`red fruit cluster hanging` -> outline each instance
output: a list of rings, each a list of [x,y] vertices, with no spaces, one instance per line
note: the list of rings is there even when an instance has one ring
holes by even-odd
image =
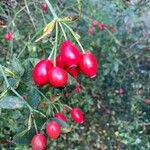
[[[84,74],[91,78],[93,78],[96,76],[98,65],[95,55],[89,52],[83,52],[81,53],[77,47],[70,41],[68,40],[66,40],[62,42],[60,47],[60,51],[56,58],[56,64],[53,64],[52,60],[46,59],[40,61],[34,66],[33,71],[33,79],[36,85],[38,86],[42,86],[48,84],[52,85],[51,86],[56,88],[61,87],[65,87],[67,83],[68,79],[68,73],[75,78],[77,78],[79,75],[80,71]]]
[[[61,130],[61,126],[57,121],[53,120],[51,121],[49,121],[46,126],[46,133],[51,140],[55,140],[56,139],[60,136]],[[31,143],[32,147],[32,150],[45,150],[47,142],[47,140],[45,136],[46,135],[40,134],[42,133],[37,133],[37,134],[33,136]],[[80,124],[83,123],[84,119],[84,116],[82,111],[78,108],[72,108],[70,113],[71,115],[71,119],[72,117],[73,121]],[[55,116],[57,118],[64,121],[65,122],[67,122],[67,117],[62,113],[56,113]]]
[[[98,65],[97,59],[96,59],[95,55],[89,52],[84,52],[86,51],[80,52],[79,50],[71,41],[67,40],[66,40],[61,43],[60,50],[57,56],[55,55],[55,56],[54,60],[50,59],[44,59],[40,61],[34,66],[32,75],[34,82],[37,86],[43,86],[48,84],[54,88],[65,87],[67,83],[68,79],[68,72],[72,77],[77,78],[81,72],[90,78],[94,78],[96,76]],[[47,123],[46,128],[46,133],[48,137],[52,140],[56,139],[60,136],[61,132],[61,126],[58,121],[52,120]],[[32,139],[32,149],[35,150],[44,150],[46,147],[46,137],[42,134],[36,134]],[[82,124],[84,121],[84,115],[82,111],[78,108],[75,107],[71,109],[70,114],[72,119],[75,123]],[[67,122],[67,118],[64,114],[59,112],[55,114],[55,117],[65,122]],[[78,90],[80,89],[80,85],[78,82],[77,86]],[[55,53],[56,54],[56,50]]]

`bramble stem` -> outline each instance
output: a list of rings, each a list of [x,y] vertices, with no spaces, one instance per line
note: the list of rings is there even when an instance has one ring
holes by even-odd
[[[58,18],[56,14],[54,9],[49,1],[50,0],[45,0],[45,1],[47,4],[54,18]]]
[[[120,46],[122,46],[120,42],[109,30],[105,27],[105,29],[114,40],[116,43],[117,44]]]

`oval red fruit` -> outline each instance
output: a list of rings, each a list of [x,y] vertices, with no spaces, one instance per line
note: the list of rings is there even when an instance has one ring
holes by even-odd
[[[86,31],[90,34],[95,34],[95,30],[91,28],[90,28]]]
[[[71,112],[71,116],[74,122],[81,124],[82,124],[84,120],[84,116],[82,111],[78,108],[72,108]]]
[[[67,40],[63,42],[62,43],[60,49],[60,54],[63,61],[66,66],[71,67],[77,66],[80,60],[80,51],[78,49],[71,41]]]
[[[51,60],[45,59],[40,61],[34,66],[32,76],[34,81],[37,86],[41,86],[49,83],[48,74],[48,70],[49,70],[51,69],[53,65]]]
[[[58,138],[60,134],[61,128],[60,124],[59,123],[55,121],[52,121],[48,123],[46,127],[46,132],[49,137],[53,140]]]
[[[97,60],[95,55],[89,52],[86,52],[82,54],[80,60],[80,64],[79,65],[80,69],[83,73],[91,78],[94,78],[95,77],[97,72],[98,66]]]
[[[13,34],[11,33],[6,33],[4,37],[4,40],[7,41],[11,41],[13,38]]]
[[[66,67],[67,72],[73,77],[76,78],[79,76],[80,71],[78,65],[77,67],[73,67],[69,68],[71,67]]]
[[[98,24],[99,23],[95,20],[90,24],[94,27],[96,27]]]
[[[64,63],[62,60],[61,55],[58,55],[56,58],[56,66],[61,68],[65,68],[65,64]]]
[[[45,150],[47,141],[45,136],[44,135],[39,133],[39,134],[34,135],[31,142],[32,148],[32,150]]]
[[[50,85],[57,88],[60,87],[65,87],[66,83],[67,85],[68,76],[66,72],[63,68],[57,67],[53,67],[49,70],[48,75]]]
[[[48,10],[48,6],[47,3],[43,3],[42,5],[42,9],[45,14]]]
[[[102,32],[105,28],[105,24],[103,22],[99,24],[99,28]]]
[[[67,122],[67,120],[66,116],[62,113],[57,113],[56,112],[55,117],[60,119],[66,122]]]

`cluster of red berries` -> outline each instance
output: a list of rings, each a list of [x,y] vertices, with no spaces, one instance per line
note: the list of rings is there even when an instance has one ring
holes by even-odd
[[[45,59],[40,61],[34,66],[33,71],[33,79],[36,85],[38,86],[42,86],[48,84],[49,84],[53,87],[57,88],[66,86],[68,80],[68,76],[67,72],[72,76],[76,78],[77,77],[79,76],[80,71],[84,74],[91,78],[93,78],[96,76],[98,65],[97,59],[96,59],[95,55],[89,52],[85,52],[81,53],[77,47],[70,41],[68,40],[66,40],[62,42],[60,48],[60,52],[56,58],[56,64],[53,64],[53,61],[50,59]]]
[[[53,121],[48,122],[46,126],[46,133],[51,140],[54,140],[58,138],[61,132],[61,126],[57,121],[51,120]],[[37,133],[37,134],[33,136],[31,143],[32,147],[32,150],[44,150],[46,148],[47,140],[45,135],[40,133]],[[79,123],[79,124],[83,123],[84,119],[84,116],[81,110],[77,108],[72,108],[71,112],[71,116],[74,122]],[[67,119],[65,115],[61,113],[56,113],[55,116],[57,118],[64,121],[65,122],[67,122]]]
[[[103,22],[99,23],[95,20],[91,22],[91,26],[88,30],[87,32],[90,34],[94,34],[95,32],[95,28],[98,27],[100,31],[103,31],[105,28],[105,24]]]

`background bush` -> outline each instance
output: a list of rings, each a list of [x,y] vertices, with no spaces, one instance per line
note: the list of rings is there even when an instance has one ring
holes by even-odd
[[[146,150],[150,149],[150,110],[150,105],[143,100],[150,99],[150,25],[150,4],[148,0],[133,0],[129,1],[123,0],[83,0],[80,20],[69,25],[80,35],[80,40],[86,50],[92,51],[97,57],[99,61],[99,70],[96,78],[92,80],[82,75],[78,78],[82,88],[80,93],[74,94],[75,80],[71,78],[68,86],[62,91],[49,88],[41,88],[40,90],[48,96],[52,96],[55,98],[59,98],[68,105],[80,107],[84,111],[86,119],[83,125],[76,125],[70,121],[69,124],[73,127],[71,132],[61,135],[57,141],[50,141],[48,149],[58,149],[79,150],[83,149],[90,150],[100,149],[135,150]],[[9,77],[9,83],[17,90],[19,94],[27,96],[27,102],[36,109],[40,109],[44,114],[46,111],[40,108],[41,95],[34,89],[31,76],[31,72],[34,64],[38,60],[42,58],[48,57],[52,46],[50,41],[47,39],[35,44],[35,40],[39,37],[41,30],[52,18],[50,11],[44,15],[41,9],[41,3],[44,2],[39,0],[31,1],[27,0],[21,1],[6,1],[2,0],[0,3],[0,18],[1,22],[0,31],[0,61],[2,65],[11,69],[16,74],[15,77]],[[11,110],[0,109],[0,149],[5,150],[19,150],[23,149],[28,150],[30,149],[29,143],[31,138],[35,131],[33,129],[22,137],[16,138],[18,134],[26,129],[28,125],[29,113],[27,108]],[[59,16],[67,16],[76,14],[76,3],[72,0],[50,0]],[[104,22],[106,28],[103,32],[96,28],[91,27],[91,22],[96,19],[99,23]],[[3,39],[4,34],[10,30],[14,35],[14,40],[6,43]],[[1,97],[5,90],[6,86],[3,78],[0,74],[0,87]],[[36,118],[39,127],[41,122],[45,121],[42,117],[37,114]],[[120,88],[124,89],[124,94],[117,94],[115,91]],[[95,31],[94,35],[87,32],[90,27]],[[73,40],[72,36],[68,33],[68,37]],[[13,92],[7,92],[8,95],[13,95]],[[67,92],[69,97],[64,97]],[[26,10],[28,6],[29,12]],[[23,144],[21,146],[17,144]]]

